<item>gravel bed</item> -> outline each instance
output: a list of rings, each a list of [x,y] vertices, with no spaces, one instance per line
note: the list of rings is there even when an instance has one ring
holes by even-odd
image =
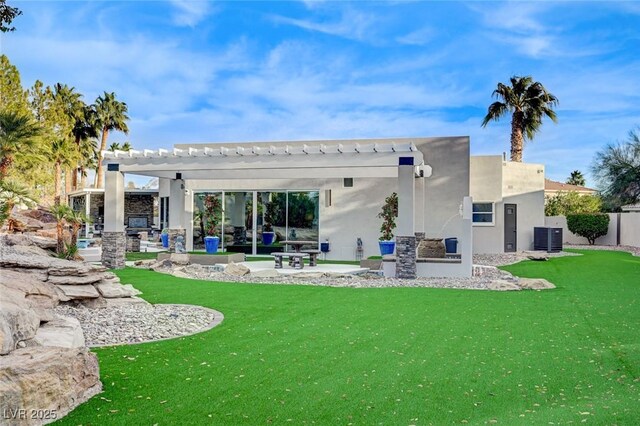
[[[202,307],[189,305],[150,305],[137,304],[130,306],[121,306],[105,308],[90,309],[83,306],[60,305],[54,309],[55,314],[77,318],[81,325],[87,346],[97,346],[138,343],[156,340],[160,340],[193,334],[209,329],[218,324],[222,319],[222,315],[215,311]]]
[[[568,248],[584,250],[599,250],[618,251],[622,251],[629,252],[636,256],[640,256],[640,247],[628,246],[620,245],[622,246],[615,246],[593,245],[564,245],[564,248]]]
[[[565,252],[554,253],[536,252],[518,252],[512,253],[490,254],[473,254],[473,261],[474,265],[495,266],[501,266],[513,264],[527,259],[527,256],[533,253],[538,254],[544,254],[551,258],[555,257],[572,256],[580,256],[580,254]]]

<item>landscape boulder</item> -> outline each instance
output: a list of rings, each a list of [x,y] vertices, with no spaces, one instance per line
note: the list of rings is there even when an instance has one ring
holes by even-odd
[[[75,348],[86,346],[83,332],[79,321],[75,318],[69,317],[56,316],[52,320],[41,326],[37,331],[33,341],[40,346]]]
[[[225,267],[224,272],[225,274],[235,276],[240,276],[238,277],[244,276],[250,273],[250,269],[242,264],[230,263]]]
[[[24,298],[24,293],[18,290],[1,286],[2,294],[0,298],[0,355],[5,355],[17,348],[18,343],[33,338],[40,324],[40,318],[37,312],[31,308],[31,303]]]
[[[539,278],[526,278],[518,277],[518,284],[522,289],[537,290],[553,289],[556,288],[555,285],[545,279]]]
[[[3,424],[11,425],[16,424],[24,425],[48,423],[67,414],[76,407],[101,391],[102,385],[99,379],[99,369],[97,356],[84,347],[80,348],[30,347],[16,350],[8,355],[0,357],[0,406],[5,412],[23,410],[29,413],[34,409],[55,414],[55,418],[46,420],[12,420],[3,418]]]

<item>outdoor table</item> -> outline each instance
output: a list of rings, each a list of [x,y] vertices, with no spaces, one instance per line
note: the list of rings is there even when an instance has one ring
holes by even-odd
[[[317,246],[318,242],[317,241],[297,240],[284,240],[280,242],[287,245],[291,245],[294,249],[295,252],[301,252],[302,248],[302,246],[307,245],[313,245]]]

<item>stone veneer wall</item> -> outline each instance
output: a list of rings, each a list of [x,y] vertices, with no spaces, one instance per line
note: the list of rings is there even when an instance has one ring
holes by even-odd
[[[105,267],[113,269],[121,269],[125,267],[126,234],[125,232],[103,232],[102,237],[102,255],[101,262]]]
[[[396,236],[396,278],[416,279],[416,236]]]
[[[175,251],[175,246],[176,238],[178,235],[182,235],[186,244],[186,229],[180,228],[170,228],[168,229],[169,241],[169,252],[174,253]],[[185,247],[186,250],[186,245]]]
[[[128,226],[129,221],[129,217],[139,217],[146,216],[147,218],[148,227],[152,227],[153,223],[154,201],[154,196],[147,194],[125,194],[124,212],[125,214],[125,226]]]

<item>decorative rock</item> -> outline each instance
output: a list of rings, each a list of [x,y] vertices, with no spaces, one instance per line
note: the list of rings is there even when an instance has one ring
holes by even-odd
[[[50,275],[47,281],[52,284],[76,285],[91,284],[100,282],[103,278],[103,273],[97,273],[93,274],[79,276],[67,275],[63,276],[55,275]]]
[[[499,279],[491,281],[487,284],[487,289],[491,290],[500,291],[514,291],[521,290],[521,288],[513,282],[502,279]]]
[[[250,269],[242,264],[230,263],[224,268],[224,273],[228,275],[239,276],[244,276],[250,273]]]
[[[33,340],[41,346],[75,348],[85,346],[85,340],[80,323],[77,319],[70,317],[55,316],[53,320],[44,325],[39,328]]]
[[[547,254],[546,253],[538,252],[529,252],[526,257],[531,260],[536,261],[547,261],[549,258]]]
[[[193,277],[189,274],[179,269],[175,269],[177,270],[172,270],[171,273],[174,276],[178,278],[191,278]]]
[[[360,267],[363,268],[367,268],[370,270],[380,270],[382,267],[382,259],[363,259],[361,260],[360,261]]]
[[[94,286],[90,285],[56,285],[65,295],[71,299],[98,298],[100,295]]]
[[[185,265],[189,264],[189,254],[185,253],[171,253],[170,258],[169,258],[172,264],[181,265]]]
[[[123,284],[121,285],[131,293],[131,297],[143,294],[141,291],[133,287],[133,285],[129,284]]]
[[[127,287],[120,284],[110,283],[99,283],[94,286],[98,291],[104,298],[112,298],[131,297],[135,295],[134,291],[132,291],[133,286]]]
[[[101,391],[102,385],[99,379],[99,369],[97,357],[86,348],[65,348],[33,347],[19,349],[6,356],[0,357],[0,405],[5,412],[23,410],[27,413],[38,411],[54,411],[57,418],[61,418],[76,407]],[[21,421],[21,424],[38,424]]]
[[[545,279],[539,278],[526,278],[518,277],[517,285],[524,289],[537,290],[552,289],[556,288],[555,285]]]
[[[36,246],[42,249],[55,249],[57,245],[57,242],[55,238],[47,238],[40,236],[28,234],[7,234],[3,236],[4,243],[8,246]]]
[[[443,240],[440,238],[425,238],[418,244],[418,252],[417,254],[419,258],[445,258],[445,246]]]
[[[124,306],[126,305],[131,306],[139,305],[150,306],[150,304],[145,300],[141,298],[137,297],[129,297],[125,298],[117,298],[105,299],[107,308],[111,307]]]
[[[320,278],[324,276],[325,274],[321,272],[299,272],[297,273],[291,274],[297,278]]]
[[[32,309],[30,304],[24,297],[24,293],[18,290],[6,287],[0,287],[2,290],[2,297],[0,297],[0,355],[4,355],[14,350],[19,342],[33,338],[40,323],[39,315]]]

